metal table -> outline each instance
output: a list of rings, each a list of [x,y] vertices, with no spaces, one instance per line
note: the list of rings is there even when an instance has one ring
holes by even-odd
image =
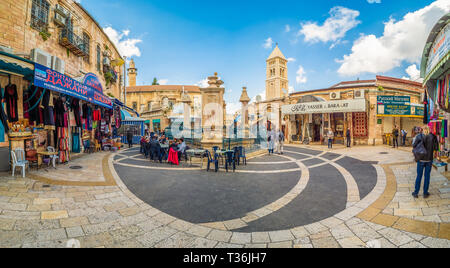
[[[203,159],[206,152],[206,150],[194,149],[189,149],[191,150],[186,150],[186,152],[189,157],[190,161],[190,165],[192,166],[192,157],[196,157],[201,158],[201,170],[203,167]]]

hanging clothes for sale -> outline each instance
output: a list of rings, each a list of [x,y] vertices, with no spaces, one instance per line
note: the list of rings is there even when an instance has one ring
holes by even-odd
[[[56,127],[60,128],[62,127],[66,127],[64,123],[64,118],[65,110],[63,100],[60,98],[58,98],[55,103],[55,121]]]
[[[74,119],[76,124],[74,126],[76,125],[78,127],[82,127],[81,114],[80,114],[81,112],[79,102],[80,101],[74,98],[75,99],[72,99],[71,108],[72,113],[73,111]]]
[[[95,109],[94,111],[93,109],[93,120],[96,121],[100,121],[101,119],[101,113],[99,109]]]
[[[79,153],[81,152],[80,139],[80,134],[78,132],[74,132],[73,134],[72,132],[72,152],[75,153]]]
[[[51,92],[52,91],[46,91],[42,99],[42,104],[41,102],[44,112],[44,125],[46,129],[51,129],[56,130],[55,127],[55,120],[53,102],[53,96]]]
[[[65,163],[69,161],[70,159],[69,150],[68,133],[66,129],[64,128],[58,128],[58,140],[59,158],[61,162],[61,163]]]
[[[7,116],[4,110],[3,99],[4,91],[0,84],[0,118],[1,122],[0,127],[0,142],[4,142],[5,140],[5,132],[6,134],[9,130],[8,122],[7,120]]]
[[[7,110],[8,120],[10,122],[17,122],[19,118],[18,113],[18,107],[17,100],[18,102],[17,86],[14,84],[10,84],[5,87],[5,90],[4,97],[5,101]]]

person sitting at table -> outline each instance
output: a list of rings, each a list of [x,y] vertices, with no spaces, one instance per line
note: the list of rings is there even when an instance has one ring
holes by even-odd
[[[145,153],[145,145],[146,137],[145,135],[141,137],[140,144],[140,153]]]
[[[169,151],[168,159],[168,163],[172,164],[179,165],[178,156],[178,151],[177,153],[178,148],[178,144],[174,141],[172,142],[170,142]]]
[[[183,138],[181,138],[180,141],[178,148],[178,158],[181,159],[181,156],[184,154],[186,156],[186,160],[187,160],[186,151],[186,147],[187,149],[186,143],[185,143]]]
[[[161,149],[162,151],[160,144],[158,140],[158,136],[156,135],[153,139],[151,143],[152,151],[152,160],[155,160],[155,156],[159,161],[161,164],[162,162],[162,158]]]
[[[151,148],[150,139],[149,137],[145,137],[144,148],[145,158],[148,158],[150,156],[151,152]]]

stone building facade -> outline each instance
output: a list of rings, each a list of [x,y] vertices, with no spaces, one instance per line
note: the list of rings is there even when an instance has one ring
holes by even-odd
[[[118,50],[108,37],[95,19],[78,2],[71,0],[1,0],[0,5],[0,45],[9,53],[36,61],[32,54],[32,50],[36,48],[44,52],[42,54],[56,57],[64,62],[64,74],[76,79],[87,73],[94,73],[100,78],[104,88],[104,93],[120,99],[121,95],[121,88],[120,83],[123,71],[120,66],[123,62]],[[52,64],[51,58],[48,63]],[[53,69],[52,66],[46,66]]]

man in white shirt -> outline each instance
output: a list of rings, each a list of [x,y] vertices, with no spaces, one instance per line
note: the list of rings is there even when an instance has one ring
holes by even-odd
[[[283,154],[284,146],[285,137],[283,132],[280,130],[279,129],[277,136],[278,142],[277,146],[277,150],[278,154]]]
[[[330,128],[327,134],[328,142],[328,148],[331,149],[332,149],[334,137],[334,134],[331,128]]]

